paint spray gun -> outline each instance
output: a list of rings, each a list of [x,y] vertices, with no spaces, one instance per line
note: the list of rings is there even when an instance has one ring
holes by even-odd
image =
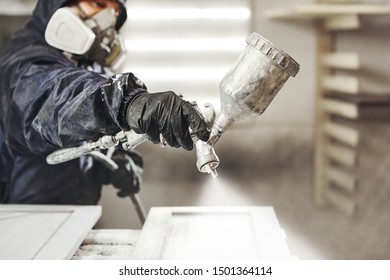
[[[211,107],[213,113],[210,119],[206,118],[194,101],[193,106],[210,126],[211,132],[210,139],[206,143],[193,137],[196,150],[196,165],[200,172],[217,176],[217,168],[220,162],[213,148],[221,136],[234,122],[262,114],[290,76],[295,77],[299,71],[300,65],[286,53],[258,34],[253,32],[246,39],[247,45],[223,79],[220,83],[221,114],[215,122],[215,112],[210,104],[206,107]],[[133,130],[128,131],[121,131],[115,135],[106,135],[91,143],[87,143],[79,147],[62,149],[54,152],[47,157],[47,163],[56,164],[74,159],[87,154],[91,154],[98,158],[101,156],[94,152],[103,149],[107,149],[122,143],[122,147],[126,150],[133,148],[148,140],[147,136],[143,134],[137,134]],[[164,139],[161,138],[161,145],[164,146]],[[106,164],[113,165],[108,160]]]

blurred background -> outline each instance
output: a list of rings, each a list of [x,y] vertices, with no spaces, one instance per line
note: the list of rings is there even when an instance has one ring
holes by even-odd
[[[220,112],[219,83],[246,45],[245,38],[252,32],[257,32],[285,51],[300,64],[301,69],[296,78],[290,78],[262,116],[257,118],[236,123],[222,137],[215,148],[221,162],[218,169],[219,177],[214,179],[197,171],[195,153],[146,143],[136,148],[144,155],[145,167],[140,197],[146,209],[156,206],[272,206],[286,235],[291,253],[301,259],[390,259],[390,123],[390,0],[385,1],[245,0],[127,0],[128,20],[121,31],[128,49],[128,56],[120,72],[132,72],[146,84],[150,92],[170,90],[183,94],[185,99],[197,101],[199,105],[210,103]],[[141,225],[130,199],[119,199],[112,187],[105,185],[100,203],[103,207],[103,215],[96,228],[121,228],[140,229]],[[0,52],[18,27],[22,25],[32,11],[35,1],[0,0]]]

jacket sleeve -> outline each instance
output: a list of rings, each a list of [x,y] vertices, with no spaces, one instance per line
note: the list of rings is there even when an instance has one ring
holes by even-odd
[[[6,96],[2,101],[1,107],[5,116],[4,124],[6,137],[13,150],[19,153],[38,153],[51,151],[60,147],[68,147],[77,145],[85,141],[94,140],[104,134],[113,134],[127,127],[123,114],[127,105],[136,94],[146,91],[146,86],[131,73],[120,74],[108,79],[100,75],[75,66],[66,59],[59,51],[43,46],[35,46],[10,56],[5,61],[2,72],[7,77],[2,77],[2,90]]]

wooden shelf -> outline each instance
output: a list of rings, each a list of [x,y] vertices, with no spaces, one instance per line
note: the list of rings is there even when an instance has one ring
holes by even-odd
[[[337,208],[341,211],[345,213],[347,215],[352,217],[353,216],[355,212],[357,207],[355,202],[354,202],[352,198],[345,195],[336,190],[329,189],[326,194],[328,200],[330,204]]]
[[[338,16],[357,15],[385,15],[390,14],[390,5],[378,4],[300,4],[292,7],[288,9],[278,9],[270,10],[264,13],[264,17],[271,19],[318,19]]]
[[[358,155],[357,157],[357,152],[352,148],[334,141],[328,141],[325,146],[325,153],[328,159],[338,163],[339,164],[346,167],[351,168],[352,168],[356,167],[357,161]]]
[[[361,93],[354,95],[338,93],[328,93],[324,96],[331,98],[350,102],[359,105],[367,105],[376,106],[374,105],[380,106],[378,107],[384,106],[388,107],[390,112],[390,93],[388,94],[379,95],[375,94]]]
[[[323,53],[321,61],[323,66],[326,67],[333,69],[355,70],[358,70],[360,67],[360,59],[358,53],[354,52],[331,52],[327,53]]]
[[[356,190],[357,186],[357,179],[355,175],[345,171],[345,170],[338,168],[330,166],[327,166],[325,172],[327,176],[327,180],[338,187],[338,188],[347,192],[352,193]]]
[[[349,75],[350,76],[344,75],[325,75],[322,79],[322,86],[325,92],[326,91],[333,91],[355,95],[360,92],[359,91],[360,87],[359,79],[356,77]]]
[[[330,121],[326,121],[323,125],[323,133],[328,137],[330,137],[344,144],[348,145],[352,147],[356,147],[358,145],[359,141],[359,131],[356,129],[343,124],[335,123]]]
[[[337,93],[326,93],[323,102],[323,110],[329,114],[343,117],[351,120],[374,121],[381,122],[386,121],[390,121],[390,95],[382,95],[360,94],[353,95]]]
[[[357,29],[360,28],[360,21],[359,17],[362,15],[390,15],[390,5],[380,4],[299,4],[287,9],[275,9],[267,11],[262,15],[269,19],[275,19],[314,20],[320,19],[324,21],[324,29],[330,31],[336,31]]]

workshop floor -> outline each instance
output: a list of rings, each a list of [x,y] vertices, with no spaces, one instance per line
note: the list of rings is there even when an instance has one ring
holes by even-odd
[[[355,217],[349,217],[332,208],[319,209],[314,206],[312,200],[312,161],[311,130],[304,127],[294,129],[296,137],[291,137],[290,128],[281,128],[275,138],[262,137],[260,142],[253,144],[254,137],[242,138],[239,130],[230,132],[228,141],[220,142],[217,151],[221,161],[218,179],[214,180],[205,175],[198,175],[195,165],[194,154],[178,150],[167,151],[152,145],[145,146],[140,150],[144,155],[146,165],[142,190],[140,194],[146,209],[155,206],[273,206],[282,228],[286,231],[288,245],[292,254],[301,259],[390,259],[390,203],[384,203],[384,198],[367,200],[369,204],[362,205]],[[101,204],[106,210],[111,203],[116,206],[108,211],[103,209],[103,217],[97,226],[101,228],[141,228],[130,201],[117,199],[111,188],[105,188]],[[262,129],[263,135],[269,135],[268,129]],[[388,201],[390,189],[386,186],[386,192]],[[288,137],[289,141],[276,140]]]

